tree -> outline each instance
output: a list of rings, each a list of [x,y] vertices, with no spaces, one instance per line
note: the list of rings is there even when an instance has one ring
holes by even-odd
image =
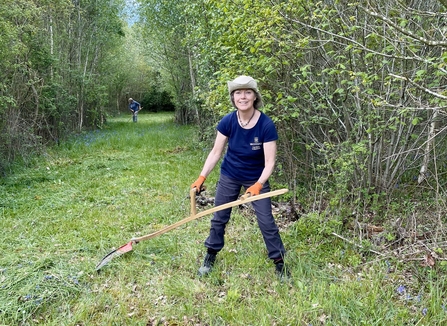
[[[1,140],[0,150],[1,156],[0,169],[4,168],[17,157],[24,158],[40,149],[49,141],[58,141],[59,137],[73,131],[101,124],[108,104],[107,87],[108,80],[102,76],[112,73],[103,63],[124,35],[119,15],[123,0],[90,0],[85,2],[60,0],[56,1],[32,1],[26,0],[14,1],[6,0],[0,4],[0,19],[2,43],[0,47],[0,71],[1,78],[0,92]]]
[[[176,108],[176,120],[181,123],[187,123],[193,121],[197,117],[195,105],[193,99],[195,84],[194,69],[192,66],[191,49],[185,44],[186,28],[189,22],[189,16],[185,9],[188,3],[180,0],[142,0],[140,10],[143,26],[143,34],[146,44],[145,52],[147,53],[148,61],[151,66],[157,67],[160,78],[160,82],[159,87],[161,91],[165,90],[171,95]]]

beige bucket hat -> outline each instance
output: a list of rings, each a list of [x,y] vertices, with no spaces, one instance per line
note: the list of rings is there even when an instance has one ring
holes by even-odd
[[[235,90],[242,89],[252,89],[256,94],[256,99],[254,103],[254,108],[258,109],[263,106],[262,97],[257,87],[257,83],[252,77],[243,75],[236,78],[232,81],[228,81],[228,88],[230,96],[231,103],[235,106],[234,102],[233,95],[232,95]]]

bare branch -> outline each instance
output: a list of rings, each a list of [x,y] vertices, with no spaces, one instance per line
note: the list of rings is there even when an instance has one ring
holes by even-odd
[[[427,45],[432,46],[447,46],[447,42],[445,41],[435,41],[429,40],[423,37],[419,36],[415,34],[411,31],[403,28],[386,17],[370,10],[364,7],[361,7],[366,13],[383,21],[394,28],[395,29],[405,35],[421,42]]]
[[[395,78],[409,82],[411,84],[417,88],[429,94],[441,99],[446,100],[447,100],[447,96],[442,95],[424,87],[416,83],[410,79],[406,77],[393,74],[390,73],[389,75]]]
[[[280,15],[285,19],[291,22],[298,24],[302,26],[331,36],[334,38],[333,42],[338,42],[335,40],[343,40],[349,43],[354,46],[358,49],[365,51],[367,53],[371,53],[382,57],[391,59],[412,60],[417,60],[424,63],[430,63],[428,59],[421,58],[415,55],[410,57],[411,56],[405,56],[393,54],[389,54],[377,51],[369,48],[363,44],[352,38],[347,37],[343,35],[337,34],[309,24],[303,22],[297,19],[290,18],[285,14],[279,11]],[[330,42],[327,40],[311,40],[317,42]],[[344,45],[344,43],[338,43]]]
[[[447,0],[439,0],[440,3],[446,8],[447,8]]]

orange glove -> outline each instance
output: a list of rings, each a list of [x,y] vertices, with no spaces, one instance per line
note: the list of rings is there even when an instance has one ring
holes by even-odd
[[[257,182],[256,183],[248,188],[245,193],[246,194],[250,193],[251,195],[252,196],[259,195],[261,190],[263,187],[263,185],[261,183]]]
[[[200,175],[198,179],[191,185],[191,188],[196,188],[196,193],[198,194],[202,191],[204,190],[203,184],[206,179],[207,178],[201,175]]]

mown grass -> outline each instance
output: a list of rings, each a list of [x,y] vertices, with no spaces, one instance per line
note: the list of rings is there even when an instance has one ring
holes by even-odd
[[[135,245],[133,251],[113,260],[97,274],[95,267],[105,254],[136,236],[148,234],[190,215],[189,186],[197,176],[211,145],[198,144],[194,127],[175,125],[171,114],[141,114],[137,124],[130,123],[127,116],[111,119],[105,129],[80,135],[51,150],[43,157],[37,158],[31,167],[17,167],[15,173],[0,182],[0,218],[3,232],[0,241],[0,323],[7,325],[374,325],[447,325],[446,296],[447,285],[444,275],[436,269],[422,269],[417,263],[411,266],[363,252],[341,240],[330,236],[330,230],[337,227],[311,212],[281,231],[288,253],[288,261],[294,280],[293,284],[279,282],[274,275],[272,263],[266,258],[265,248],[258,227],[246,213],[236,208],[228,228],[225,248],[219,255],[215,270],[208,278],[200,279],[195,275],[204,255],[203,242],[208,233],[210,216],[189,223],[164,235]],[[218,175],[218,168],[207,178],[208,192],[212,196]],[[422,280],[402,271],[417,268]]]

